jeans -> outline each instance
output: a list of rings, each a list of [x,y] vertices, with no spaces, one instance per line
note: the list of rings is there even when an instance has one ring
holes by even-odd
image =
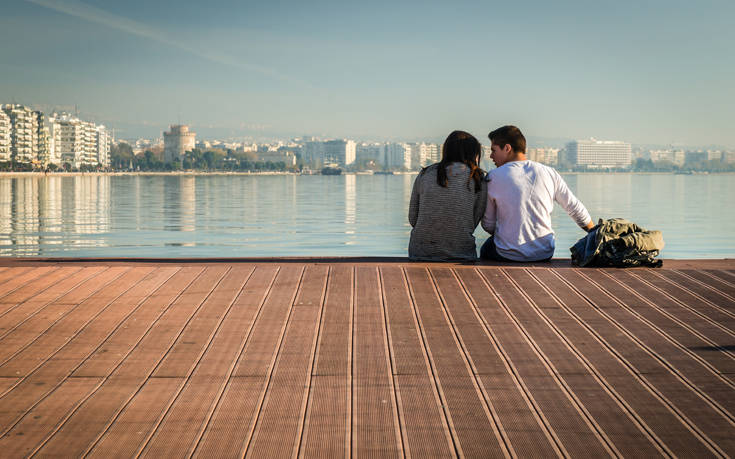
[[[508,259],[498,254],[494,240],[492,236],[485,241],[480,250],[480,259],[484,260],[488,260],[508,262],[514,263],[523,262],[534,262],[539,261],[543,262],[550,261],[552,257],[546,259],[540,260],[535,260],[519,261]]]

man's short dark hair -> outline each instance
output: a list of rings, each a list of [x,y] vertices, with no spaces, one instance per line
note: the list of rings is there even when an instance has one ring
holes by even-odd
[[[512,125],[506,125],[494,130],[487,135],[492,143],[502,148],[509,143],[514,153],[525,153],[526,149],[526,140],[520,129]]]

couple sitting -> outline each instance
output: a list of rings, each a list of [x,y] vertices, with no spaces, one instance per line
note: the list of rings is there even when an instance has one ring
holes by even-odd
[[[423,169],[414,182],[409,209],[409,221],[412,226],[409,248],[409,258],[416,260],[473,260],[477,258],[473,233],[478,223],[491,235],[481,248],[480,258],[488,260],[521,262],[548,261],[553,256],[555,245],[551,219],[554,202],[558,202],[582,229],[589,231],[594,227],[591,217],[584,206],[572,193],[563,179],[554,169],[526,159],[526,139],[516,126],[504,126],[488,134],[491,141],[491,157],[497,168],[486,174],[479,167],[482,146],[471,134],[461,131],[453,131],[447,138],[442,149],[442,160]]]

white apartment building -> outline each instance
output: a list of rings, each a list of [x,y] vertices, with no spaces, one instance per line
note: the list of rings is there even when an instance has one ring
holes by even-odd
[[[650,160],[654,162],[667,161],[680,166],[684,164],[686,156],[684,150],[651,150],[649,152]]]
[[[20,163],[40,163],[40,159],[46,155],[46,149],[47,141],[45,134],[43,119],[43,114],[39,111],[35,111],[25,106],[17,104],[3,104],[1,109],[7,117],[9,122],[10,156],[8,160]]]
[[[4,111],[0,110],[0,162],[9,162],[11,159],[11,131],[10,118]]]
[[[369,143],[363,142],[356,145],[356,159],[362,161],[372,161],[379,164],[384,164],[384,149],[382,143]]]
[[[426,166],[441,161],[441,156],[439,146],[435,144],[425,143],[415,143],[409,145],[411,152],[411,168],[417,170]]]
[[[354,140],[341,139],[322,141],[307,141],[302,149],[304,162],[316,167],[320,167],[324,165],[335,164],[341,167],[351,166],[355,161],[357,148],[356,143]]]
[[[356,142],[352,140],[340,139],[338,140],[331,140],[324,142],[324,164],[337,164],[341,167],[352,165],[355,161],[356,157]]]
[[[411,168],[411,147],[404,143],[388,143],[384,146],[385,150],[384,159],[385,157],[385,167],[388,169],[398,169],[407,170]]]
[[[590,168],[620,168],[629,167],[632,162],[631,144],[619,141],[603,141],[592,139],[588,140],[578,140],[571,142],[566,145],[566,159],[574,165]]]
[[[527,155],[528,159],[534,161],[545,164],[550,165],[556,165],[558,160],[558,155],[560,150],[555,148],[531,148],[527,150]]]
[[[62,166],[67,163],[70,167],[78,169],[82,166],[89,166],[94,167],[100,165],[105,167],[109,166],[109,157],[111,137],[104,126],[81,120],[68,114],[53,114],[48,119],[48,128],[49,147],[48,162]]]

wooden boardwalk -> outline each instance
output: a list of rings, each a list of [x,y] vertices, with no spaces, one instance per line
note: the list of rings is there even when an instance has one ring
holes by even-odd
[[[302,260],[222,262],[62,262],[3,260],[0,265],[0,456],[145,457],[567,457],[735,457],[735,261],[666,262],[663,270],[573,269],[563,262],[537,266],[428,264],[399,261]]]

